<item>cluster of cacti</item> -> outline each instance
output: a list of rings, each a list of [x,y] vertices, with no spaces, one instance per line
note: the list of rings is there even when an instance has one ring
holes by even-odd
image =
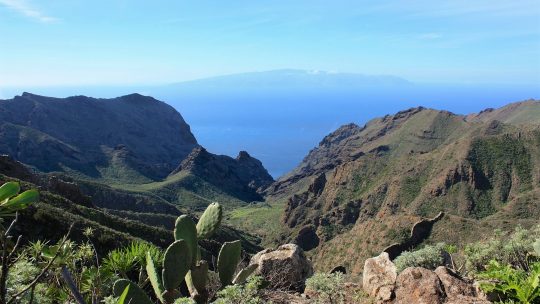
[[[185,215],[178,217],[175,223],[174,235],[175,241],[166,249],[163,260],[163,269],[160,276],[152,259],[148,254],[146,269],[148,277],[157,298],[164,304],[172,303],[181,296],[180,289],[181,284],[185,281],[189,291],[189,295],[196,303],[208,303],[208,292],[207,287],[209,267],[207,261],[201,259],[200,248],[197,241],[211,237],[220,225],[222,218],[222,207],[217,203],[211,203],[200,218],[197,224],[189,217]],[[236,269],[241,259],[241,241],[225,242],[219,253],[216,267],[222,287],[232,284],[242,284],[255,270],[258,265],[251,265],[241,271],[234,277]],[[132,303],[143,304],[152,303],[146,293],[136,284],[124,279],[115,282],[113,291],[116,296],[120,296],[127,290],[126,300],[132,299]]]

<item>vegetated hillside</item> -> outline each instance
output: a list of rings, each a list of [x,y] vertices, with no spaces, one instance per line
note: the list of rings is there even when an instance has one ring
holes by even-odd
[[[511,104],[501,109],[485,111],[479,114],[466,116],[419,107],[372,120],[363,127],[352,124],[343,126],[323,139],[317,148],[313,149],[298,167],[267,189],[269,208],[244,208],[243,213],[255,218],[265,218],[269,221],[278,214],[275,209],[284,209],[280,221],[285,228],[275,229],[270,233],[279,233],[278,242],[293,240],[311,253],[318,269],[328,270],[338,265],[344,265],[353,272],[361,272],[365,258],[380,253],[387,245],[406,240],[413,223],[424,217],[435,217],[441,210],[446,214],[435,223],[428,242],[445,241],[452,243],[463,243],[477,239],[496,228],[511,229],[518,224],[528,226],[537,222],[540,215],[540,114],[540,101],[527,101]],[[241,222],[241,216],[231,221]]]
[[[75,224],[70,237],[75,241],[86,240],[83,231],[88,228],[93,228],[93,232],[91,238],[100,254],[105,254],[111,250],[123,246],[136,239],[141,239],[155,244],[162,247],[166,247],[173,241],[172,230],[177,216],[182,214],[174,205],[154,200],[144,195],[134,195],[130,193],[113,189],[100,189],[101,185],[93,186],[94,196],[86,196],[79,186],[71,181],[68,177],[60,175],[44,174],[33,172],[23,164],[14,160],[10,156],[0,156],[0,184],[10,181],[20,182],[23,190],[32,189],[38,189],[40,193],[40,202],[23,211],[15,227],[24,237],[23,241],[48,240],[57,240],[68,232],[70,224]],[[247,252],[254,252],[260,249],[257,244],[259,240],[252,236],[226,226],[224,226],[212,239],[204,242],[202,246],[214,254],[219,242],[242,239],[243,247]],[[118,205],[117,200],[123,201],[126,205]],[[93,187],[87,184],[82,187]]]
[[[147,209],[149,205],[158,205],[164,202],[178,205],[184,209],[204,209],[211,201],[221,201],[227,207],[244,205],[255,200],[262,200],[259,190],[268,186],[273,180],[261,163],[246,152],[240,152],[237,159],[211,154],[199,146],[188,125],[179,113],[170,106],[151,97],[134,94],[111,99],[98,99],[82,96],[63,98],[53,98],[24,93],[9,100],[0,100],[0,152],[45,173],[60,173],[71,178],[80,185],[83,193],[93,197],[95,205],[106,208],[132,210],[139,205]],[[151,212],[155,210],[135,210]]]
[[[134,94],[111,99],[98,99],[82,96],[63,98],[53,98],[24,93],[9,100],[0,100],[0,134],[2,141],[0,152],[11,155],[20,161],[35,167],[43,172],[62,171],[76,171],[91,178],[100,178],[120,180],[129,180],[134,178],[143,181],[155,180],[166,177],[198,144],[189,127],[178,112],[168,105],[150,97]]]
[[[264,199],[260,193],[264,188],[269,186],[274,181],[260,161],[252,157],[246,151],[241,151],[236,158],[222,155],[217,155],[207,152],[202,146],[194,149],[170,175],[162,181],[136,185],[122,185],[121,187],[130,191],[150,194],[161,199],[195,211],[202,211],[211,201],[220,201],[228,210],[245,205],[254,201],[263,201]]]

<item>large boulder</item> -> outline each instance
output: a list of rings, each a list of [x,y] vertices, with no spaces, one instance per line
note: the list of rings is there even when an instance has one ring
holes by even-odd
[[[433,271],[420,267],[411,267],[406,269],[397,276],[395,295],[396,293],[395,304],[409,304],[413,303],[418,304],[439,304],[444,303],[445,295],[441,282],[438,276]]]
[[[391,301],[397,276],[396,267],[392,261],[390,261],[388,253],[384,252],[378,256],[366,260],[363,273],[363,289],[371,296],[375,298],[379,302]]]
[[[305,255],[303,251],[298,245],[292,244],[286,244],[274,249],[266,249],[255,254],[251,259],[250,264],[259,264],[256,272],[270,282],[271,286],[276,289],[286,289],[299,291],[303,291],[306,279],[313,274],[313,267],[311,262]]]

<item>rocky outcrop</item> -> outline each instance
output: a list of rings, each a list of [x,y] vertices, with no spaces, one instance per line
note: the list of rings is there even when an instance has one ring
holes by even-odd
[[[486,300],[486,296],[477,290],[475,282],[465,279],[446,267],[440,266],[434,271],[420,267],[410,267],[397,274],[395,266],[385,251],[381,255],[366,260],[364,267],[363,278],[363,290],[379,303],[407,304],[412,303],[425,304],[476,303],[481,304],[490,302]]]
[[[301,247],[304,250],[308,251],[317,247],[320,241],[318,236],[316,232],[316,227],[313,225],[307,225],[302,228],[298,233],[297,237],[295,238],[294,243]]]
[[[435,273],[441,281],[446,297],[450,300],[454,300],[459,301],[460,299],[473,298],[477,298],[478,295],[476,290],[471,281],[467,281],[451,270],[444,266],[440,266],[434,270]]]
[[[398,243],[391,245],[382,251],[389,253],[388,254],[391,260],[393,260],[397,257],[403,252],[411,249],[421,244],[424,240],[428,238],[431,233],[434,224],[438,221],[444,216],[444,212],[440,212],[436,217],[430,219],[426,219],[416,222],[413,226],[411,230],[409,238],[405,242]]]
[[[91,177],[100,177],[105,173],[99,169],[110,166],[115,148],[121,147],[129,161],[136,164],[133,170],[149,179],[160,179],[166,177],[188,154],[198,144],[189,127],[180,114],[172,107],[151,97],[133,94],[111,99],[99,99],[82,96],[76,96],[65,98],[53,98],[27,93],[7,100],[0,100],[0,153],[5,153],[24,163],[32,166],[43,172],[74,170]]]
[[[396,296],[395,300],[395,304],[408,304],[412,303],[421,304],[440,304],[444,302],[445,298],[445,294],[441,282],[438,277],[434,272],[424,268],[418,267],[412,267],[406,269],[397,276],[396,283],[396,287],[395,292]]]
[[[35,182],[38,180],[34,174],[22,163],[15,160],[9,155],[0,155],[0,173],[4,174],[8,176],[31,182]]]
[[[252,157],[246,151],[241,151],[237,157],[233,158],[223,155],[217,155],[210,153],[202,147],[196,147],[191,152],[171,174],[174,175],[183,172],[188,172],[197,176],[214,185],[224,191],[234,196],[246,201],[261,201],[263,196],[259,193],[274,181],[269,174],[260,161]]]
[[[379,255],[379,256],[367,259],[364,266],[363,279],[363,288],[368,294],[379,302],[388,302],[394,297],[394,289],[397,276],[397,272],[396,267],[389,258],[388,253],[384,252]]]
[[[251,259],[250,264],[259,264],[256,273],[264,277],[271,284],[272,288],[287,290],[303,291],[305,284],[305,280],[313,274],[313,268],[310,260],[305,255],[302,249],[298,246],[294,244],[286,244],[274,249],[266,249],[254,255]]]

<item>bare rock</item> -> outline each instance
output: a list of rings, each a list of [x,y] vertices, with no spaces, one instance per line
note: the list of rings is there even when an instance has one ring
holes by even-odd
[[[394,287],[396,281],[397,275],[396,267],[390,259],[388,253],[384,252],[379,255],[379,256],[367,259],[364,266],[363,279],[363,288],[369,295],[376,298],[380,302],[388,301],[392,300]]]
[[[439,266],[435,271],[441,282],[447,297],[450,298],[456,298],[459,296],[466,296],[475,297],[476,293],[475,289],[471,282],[465,280],[455,273],[449,269],[443,266]]]
[[[395,304],[409,304],[413,303],[418,304],[439,304],[444,303],[445,295],[441,282],[438,276],[433,271],[420,267],[411,267],[406,269],[397,276],[395,293],[396,295]]]
[[[270,282],[272,288],[279,289],[287,289],[299,291],[303,291],[306,279],[313,274],[313,267],[311,262],[305,255],[302,249],[297,244],[285,244],[274,250],[270,249],[266,249],[254,255],[249,264],[258,264],[257,274],[262,275],[266,280]]]

